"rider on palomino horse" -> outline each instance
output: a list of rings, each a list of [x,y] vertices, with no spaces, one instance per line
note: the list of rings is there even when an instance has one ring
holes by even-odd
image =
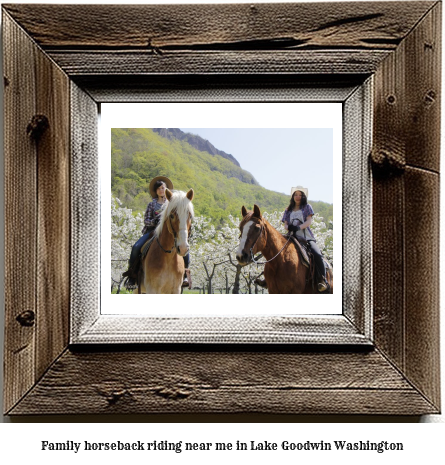
[[[286,228],[295,238],[305,240],[310,247],[315,260],[316,267],[319,273],[318,292],[325,292],[328,288],[326,277],[326,270],[324,261],[320,250],[317,244],[314,235],[311,230],[310,226],[314,212],[311,205],[307,203],[308,189],[301,186],[292,187],[291,194],[290,204],[284,212],[282,220]]]
[[[173,184],[171,180],[164,176],[157,176],[150,181],[149,190],[153,200],[148,205],[144,217],[144,227],[142,230],[142,236],[134,245],[131,252],[128,270],[121,275],[127,278],[124,283],[127,290],[133,289],[137,289],[137,281],[140,264],[140,257],[141,249],[146,242],[152,237],[160,219],[161,213],[168,203],[168,201],[165,196],[165,191],[167,187],[171,192],[173,189]],[[190,276],[189,264],[190,262],[190,256],[188,252],[183,258],[186,271],[184,278],[183,287],[189,286],[187,275]]]

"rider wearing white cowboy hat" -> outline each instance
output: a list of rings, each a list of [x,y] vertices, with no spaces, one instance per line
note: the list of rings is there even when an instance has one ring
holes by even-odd
[[[144,217],[144,226],[142,230],[142,236],[134,245],[132,249],[129,261],[129,267],[127,271],[122,274],[126,278],[125,285],[127,289],[132,289],[136,288],[137,278],[140,262],[140,252],[142,247],[153,234],[156,227],[160,220],[160,216],[163,209],[168,203],[165,193],[165,189],[173,190],[173,183],[167,176],[157,176],[151,180],[149,187],[149,191],[152,197],[152,201],[148,205]],[[189,252],[184,257],[184,264],[186,269],[186,273],[190,275],[189,267],[190,257]],[[183,286],[189,286],[189,282],[186,275],[184,279]]]
[[[293,236],[307,241],[314,256],[316,266],[321,278],[318,284],[318,291],[323,292],[327,290],[326,273],[325,264],[320,250],[316,242],[315,237],[310,228],[314,212],[312,206],[307,203],[308,195],[308,189],[302,186],[298,186],[291,189],[291,197],[289,205],[285,211],[282,218],[286,228]]]

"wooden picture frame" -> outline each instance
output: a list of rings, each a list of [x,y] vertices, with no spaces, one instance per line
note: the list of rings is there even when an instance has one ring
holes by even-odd
[[[440,412],[439,349],[439,203],[441,28],[441,2],[405,2],[196,5],[3,5],[5,124],[5,367],[4,412],[9,415],[43,414],[160,413],[424,414]],[[198,89],[233,88],[235,101],[247,89],[342,88],[362,85],[372,79],[372,121],[362,121],[369,133],[370,150],[364,152],[372,168],[372,313],[355,313],[350,323],[369,338],[369,344],[351,343],[307,345],[148,344],[70,345],[70,312],[75,298],[77,306],[91,306],[91,296],[74,288],[71,279],[73,267],[89,266],[95,254],[76,254],[97,220],[98,211],[80,208],[96,191],[74,166],[95,172],[96,118],[100,102],[146,99],[146,95],[166,91],[184,95]],[[81,185],[78,208],[72,208],[71,191]],[[419,221],[419,201],[423,215],[431,221]],[[71,164],[73,155],[79,157],[80,165]],[[84,123],[74,122],[84,115]]]

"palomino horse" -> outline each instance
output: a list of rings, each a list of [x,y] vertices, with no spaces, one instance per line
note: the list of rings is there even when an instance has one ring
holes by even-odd
[[[244,266],[252,262],[252,257],[260,251],[266,260],[264,275],[269,294],[290,294],[317,293],[308,276],[309,270],[304,266],[294,245],[289,241],[266,220],[262,216],[258,206],[254,204],[254,210],[248,212],[243,205],[242,210],[243,219],[240,224],[241,240],[236,255],[239,264]],[[333,279],[331,269],[326,276],[330,286],[327,293],[333,293]]]
[[[179,191],[172,192],[166,188],[166,196],[169,202],[162,212],[159,224],[156,229],[153,241],[142,263],[141,293],[150,294],[180,294],[184,273],[184,261],[182,257],[186,255],[189,249],[188,238],[194,213],[192,202],[194,192],[192,188],[186,193]]]

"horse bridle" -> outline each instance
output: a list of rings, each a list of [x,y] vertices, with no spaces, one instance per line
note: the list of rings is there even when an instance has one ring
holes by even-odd
[[[159,238],[157,235],[156,238],[157,242],[160,248],[166,253],[171,253],[177,246],[177,234],[172,225],[171,221],[171,217],[169,215],[170,228],[173,233],[174,239],[174,243],[173,247],[169,250],[164,249],[162,245],[160,243]]]
[[[255,260],[253,252],[253,250],[262,233],[264,228],[263,224],[261,224],[261,227],[259,235],[250,249],[251,258],[253,262],[257,265],[262,265],[270,262],[276,258],[284,249],[288,243],[290,239],[290,235],[288,239],[282,248],[274,257],[269,260],[261,262]]]

